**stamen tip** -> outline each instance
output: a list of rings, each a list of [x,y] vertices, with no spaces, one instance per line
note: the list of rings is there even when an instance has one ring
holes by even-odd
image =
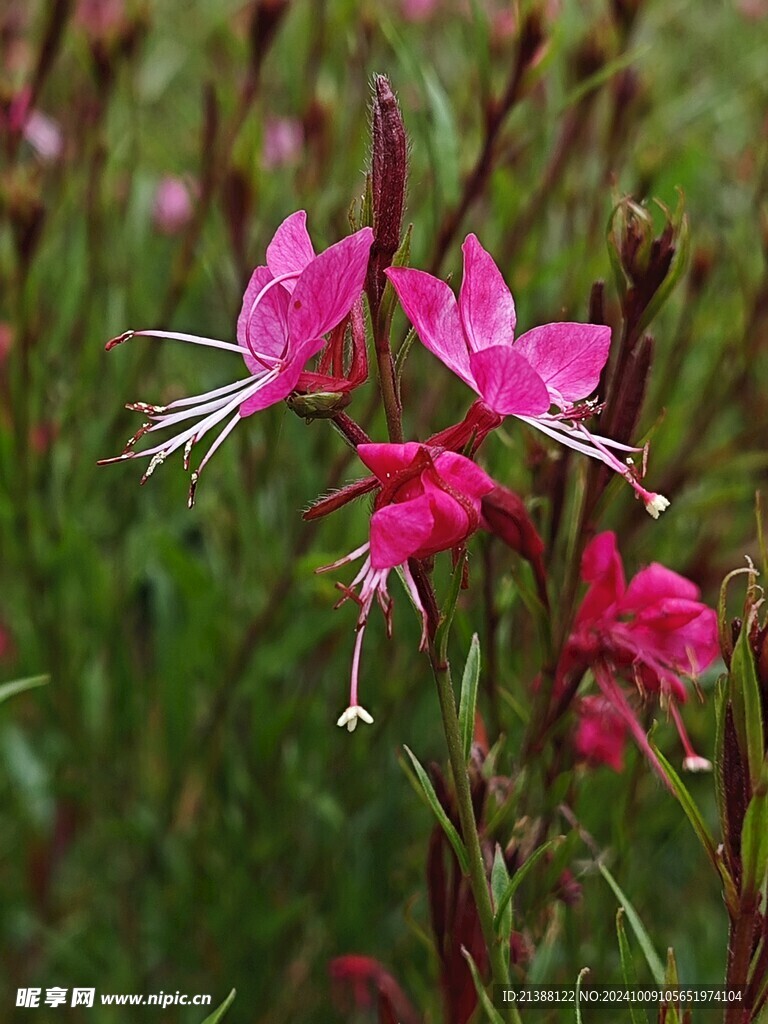
[[[645,507],[647,511],[651,516],[655,520],[659,518],[660,513],[664,512],[670,505],[670,501],[664,496],[660,494],[651,494],[645,502]]]
[[[373,724],[373,717],[362,706],[356,705],[347,708],[337,721],[337,726],[342,727],[346,726],[350,733],[354,731],[357,725],[358,719],[367,724]]]
[[[692,755],[685,758],[683,762],[683,770],[694,773],[701,772],[708,772],[712,770],[712,764],[708,759],[696,755]]]
[[[128,330],[108,341],[105,346],[105,351],[109,351],[114,348],[122,344],[133,337],[136,332],[133,330]]]

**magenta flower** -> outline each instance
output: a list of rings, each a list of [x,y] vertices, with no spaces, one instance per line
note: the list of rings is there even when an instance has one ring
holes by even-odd
[[[188,334],[155,330],[129,331],[108,342],[108,350],[135,336],[169,338],[235,353],[245,361],[249,375],[211,391],[162,406],[139,402],[127,407],[146,414],[149,419],[128,442],[122,454],[101,463],[117,462],[140,457],[149,457],[149,463],[141,482],[145,482],[162,462],[177,449],[184,448],[184,468],[188,468],[192,447],[222,421],[228,420],[191,477],[189,506],[194,502],[195,488],[204,466],[241,419],[280,401],[293,391],[307,361],[325,346],[325,334],[338,325],[349,313],[362,291],[373,234],[370,228],[360,230],[316,255],[306,228],[306,213],[300,210],[287,218],[278,228],[266,251],[266,266],[257,266],[247,287],[237,325],[237,344]],[[178,430],[169,438],[139,452],[134,449],[140,438],[168,428]]]
[[[375,500],[368,541],[342,559],[317,571],[328,571],[364,556],[362,568],[349,586],[338,585],[344,594],[340,603],[352,598],[360,607],[352,666],[349,705],[336,724],[354,731],[358,719],[370,724],[374,721],[358,700],[359,663],[365,627],[375,598],[385,616],[389,633],[391,626],[392,600],[386,587],[390,570],[397,568],[422,619],[421,650],[427,644],[426,614],[408,564],[409,558],[423,558],[460,546],[481,524],[481,498],[495,488],[495,482],[479,467],[464,456],[452,452],[435,450],[416,442],[403,444],[362,444],[356,449],[365,465],[374,473],[382,488]]]
[[[561,686],[578,679],[590,668],[605,699],[610,703],[649,758],[658,766],[647,739],[616,677],[629,677],[642,698],[654,692],[668,708],[679,732],[686,754],[684,765],[689,771],[707,768],[710,763],[695,754],[688,739],[676,704],[688,699],[681,675],[695,676],[713,662],[718,650],[716,612],[699,601],[700,592],[694,583],[655,562],[638,572],[627,586],[614,532],[604,532],[595,537],[584,551],[581,574],[589,587],[578,612],[557,674]]]
[[[420,270],[390,267],[386,272],[423,344],[480,396],[484,403],[499,415],[513,415],[571,448],[600,461],[627,479],[654,519],[670,504],[665,497],[642,488],[632,461],[621,462],[615,452],[635,452],[640,450],[590,432],[582,421],[594,413],[594,404],[583,401],[594,391],[609,354],[610,328],[582,323],[553,323],[534,328],[514,341],[516,318],[514,301],[495,262],[472,233],[463,242],[464,272],[458,303],[448,284]]]

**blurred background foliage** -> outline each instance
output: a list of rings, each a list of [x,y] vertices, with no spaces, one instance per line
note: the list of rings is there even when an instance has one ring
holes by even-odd
[[[322,420],[307,425],[281,405],[245,422],[213,461],[190,513],[178,461],[168,463],[141,489],[135,465],[96,468],[139,424],[121,405],[129,399],[168,400],[230,381],[233,356],[141,338],[105,356],[103,342],[128,327],[166,327],[230,339],[245,282],[281,218],[304,207],[318,248],[348,232],[348,207],[364,190],[370,75],[385,71],[398,92],[411,141],[409,207],[414,265],[458,274],[461,238],[472,229],[495,255],[516,296],[520,329],[560,318],[586,319],[591,283],[605,278],[608,319],[617,312],[604,233],[614,202],[622,193],[675,206],[681,188],[691,226],[691,267],[653,327],[658,349],[640,434],[654,433],[649,480],[674,501],[660,523],[650,522],[627,488],[612,490],[599,525],[618,529],[628,572],[655,558],[693,577],[713,602],[720,577],[754,547],[753,494],[766,475],[766,11],[757,0],[565,0],[534,3],[316,0],[31,3],[6,0],[0,13],[2,166],[0,172],[0,681],[49,671],[51,683],[0,706],[0,950],[2,1019],[14,1020],[15,989],[25,985],[95,985],[100,992],[209,991],[216,1001],[238,988],[232,1021],[303,1022],[343,1019],[332,1007],[326,963],[345,951],[375,955],[393,969],[415,1002],[439,1020],[435,961],[422,939],[429,926],[423,883],[430,818],[397,764],[403,742],[425,760],[444,757],[434,690],[404,595],[397,601],[393,642],[375,618],[366,638],[362,688],[377,723],[350,736],[333,725],[345,701],[355,615],[349,605],[333,614],[333,581],[312,571],[364,541],[366,506],[350,506],[320,525],[303,525],[299,514],[315,496],[358,474],[338,436]],[[677,806],[629,751],[625,776],[587,769],[576,812],[638,908],[660,950],[674,944],[683,981],[714,983],[723,974],[725,922],[715,884]],[[535,639],[506,555],[479,537],[454,639],[459,652],[487,620],[489,592],[501,619],[486,659],[483,706],[501,689],[501,729],[513,745],[536,667]],[[578,904],[557,909],[539,930],[534,975],[570,983],[585,964],[603,981],[618,981],[613,898],[583,848],[571,864],[584,890]],[[469,403],[466,390],[417,345],[405,369],[405,423],[411,437],[423,437],[460,419]],[[524,494],[546,524],[546,478],[554,455],[520,425],[508,425],[482,449],[487,469]],[[541,31],[533,68],[497,130],[486,175],[453,226],[530,17]],[[692,702],[686,718],[700,752],[711,752],[713,708]],[[350,409],[378,439],[385,433],[370,382]],[[177,223],[164,220],[156,189],[170,175],[183,185]],[[58,1010],[56,1020],[129,1020],[127,1010]],[[35,117],[12,119],[25,89]],[[677,760],[674,730],[662,725],[659,738]],[[195,1022],[200,1012],[173,1010],[162,1019]],[[583,483],[583,466],[569,463],[569,487]],[[696,778],[692,790],[706,804],[711,783]]]

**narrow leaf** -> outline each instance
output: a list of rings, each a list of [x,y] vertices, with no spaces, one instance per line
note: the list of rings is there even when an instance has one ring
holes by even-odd
[[[463,945],[461,951],[468,964],[479,1001],[489,1021],[493,1024],[504,1024],[503,1018],[497,1009],[493,1005],[486,991],[476,965],[470,953]],[[512,1003],[512,1008],[515,1014],[515,1019],[519,1022],[520,1018],[514,1005]]]
[[[468,763],[474,731],[475,714],[481,658],[479,638],[475,632],[472,639],[462,678],[459,711],[459,722],[464,760]]]
[[[625,912],[623,907],[619,907],[616,916],[616,925],[622,970],[625,985],[629,988],[636,987],[638,983],[634,962],[623,920]],[[648,1017],[645,1008],[631,1002],[628,1004],[632,1024],[648,1024]]]
[[[500,902],[509,885],[510,880],[500,845],[497,843],[491,875],[491,890],[494,909],[498,908]],[[508,900],[506,906],[498,917],[498,925],[494,917],[497,934],[502,945],[502,950],[508,962],[510,940],[512,929],[512,912]]]
[[[589,968],[585,967],[579,973],[576,980],[575,1016],[576,1024],[583,1024],[583,1020],[580,1008],[582,983],[584,978],[589,972]]]
[[[714,867],[719,873],[718,860],[716,856],[716,845],[692,796],[680,777],[670,763],[659,750],[655,743],[651,743],[652,748],[662,767],[667,777],[670,787],[680,803],[707,855]]]
[[[236,990],[233,988],[227,997],[214,1012],[205,1019],[201,1024],[219,1024],[233,1003],[236,995]]]
[[[655,981],[659,986],[663,985],[665,973],[664,967],[640,918],[630,901],[624,893],[611,873],[603,864],[598,863],[598,868],[618,899],[620,904],[623,908]]]
[[[47,675],[38,675],[8,682],[4,684],[0,685],[0,703],[19,693],[47,684],[50,677]]]
[[[764,757],[764,747],[762,713],[759,687],[752,653],[749,644],[749,621],[745,620],[733,652],[730,675],[730,693],[734,716],[734,721],[740,746],[746,757],[749,767],[750,784],[754,788],[760,775]]]
[[[447,661],[447,653],[448,641],[461,587],[466,559],[466,551],[464,551],[454,567],[449,594],[444,607],[441,611],[441,619],[435,635],[435,645],[442,660]]]
[[[768,867],[768,788],[764,769],[764,774],[747,808],[742,828],[741,841],[741,852],[743,869],[742,890],[742,901],[749,902],[755,900],[765,878]]]
[[[505,911],[517,890],[547,850],[555,844],[562,842],[563,837],[560,836],[546,842],[537,848],[519,869],[513,875],[504,891],[495,902],[495,909],[494,924],[498,932]]]
[[[428,802],[440,825],[443,829],[455,852],[463,873],[468,875],[468,858],[466,849],[463,842],[439,801],[427,773],[408,746],[404,744],[404,748],[410,759],[419,782]]]

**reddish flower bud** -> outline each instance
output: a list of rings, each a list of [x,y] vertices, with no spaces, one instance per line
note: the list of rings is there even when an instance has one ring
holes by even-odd
[[[544,545],[528,513],[524,503],[518,495],[499,484],[481,499],[484,526],[531,564],[535,577],[539,596],[543,604],[548,608],[548,599],[546,589],[546,574],[542,558]]]
[[[400,236],[405,203],[407,172],[407,139],[401,113],[387,76],[379,75],[374,78],[374,98],[372,110],[372,145],[371,178],[374,238],[369,267],[367,290],[372,309],[378,309],[386,282],[384,271],[389,267],[400,244]]]

